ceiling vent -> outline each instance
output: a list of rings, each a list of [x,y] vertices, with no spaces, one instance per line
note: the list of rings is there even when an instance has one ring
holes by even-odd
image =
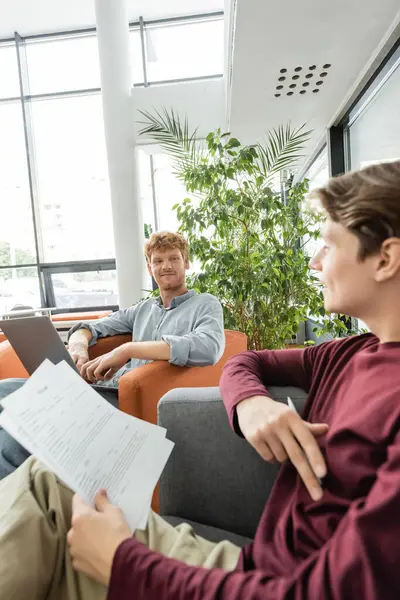
[[[331,68],[331,64],[326,63],[321,66],[313,65],[307,67],[297,66],[291,70],[285,68],[281,68],[278,75],[274,94],[276,98],[287,96],[302,95],[308,93],[319,94]]]

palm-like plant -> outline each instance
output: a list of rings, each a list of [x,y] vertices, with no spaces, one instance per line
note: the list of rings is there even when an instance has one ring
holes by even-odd
[[[138,122],[144,126],[140,131],[140,135],[147,135],[154,141],[169,155],[173,158],[179,170],[192,165],[196,165],[201,157],[201,150],[197,144],[197,127],[190,135],[187,117],[182,124],[178,115],[172,109],[168,112],[165,108],[162,113],[156,110],[152,113],[145,111],[139,111],[146,120]]]
[[[305,125],[293,130],[290,125],[284,126],[282,125],[268,132],[266,144],[257,144],[258,160],[258,165],[262,174],[268,178],[287,169],[294,167],[300,158],[304,156],[302,153],[305,145],[309,140],[311,132],[305,130]]]
[[[188,198],[175,205],[181,232],[188,239],[193,257],[200,262],[200,272],[195,274],[190,283],[200,291],[213,293],[220,299],[223,306],[226,326],[243,331],[248,337],[250,348],[257,349],[282,346],[297,333],[299,324],[310,315],[324,315],[321,293],[316,286],[315,278],[308,269],[309,258],[301,242],[318,235],[317,217],[310,215],[303,217],[301,207],[307,188],[306,182],[296,184],[287,191],[285,202],[281,198],[280,189],[273,189],[276,176],[284,169],[291,169],[301,156],[309,135],[304,126],[297,129],[281,126],[269,133],[264,144],[242,145],[239,140],[218,130],[209,134],[205,141],[197,138],[197,130],[190,133],[187,118],[182,123],[175,111],[142,111],[141,134],[145,134],[172,157],[176,174],[184,181],[187,191],[200,197],[194,202]],[[336,333],[345,327],[340,321],[325,319],[325,331]]]
[[[168,111],[165,107],[161,112],[157,110],[151,111],[139,110],[145,120],[138,123],[143,127],[139,130],[140,135],[146,135],[155,142],[172,158],[178,176],[182,177],[184,169],[198,167],[201,162],[208,163],[214,154],[205,152],[201,145],[202,140],[197,136],[198,128],[190,133],[187,117],[182,121],[177,113],[172,108]],[[253,170],[258,172],[268,183],[277,174],[287,169],[294,167],[299,159],[303,157],[302,151],[310,136],[311,132],[306,130],[304,125],[298,128],[293,128],[289,125],[285,126],[282,125],[268,132],[265,144],[259,143],[246,148],[253,150]],[[231,151],[240,144],[235,138],[231,138],[226,146],[227,156],[232,155]],[[221,138],[228,137],[230,134],[223,134]]]

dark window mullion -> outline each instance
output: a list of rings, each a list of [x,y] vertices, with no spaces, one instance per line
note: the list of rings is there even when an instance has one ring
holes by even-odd
[[[46,307],[56,307],[54,291],[51,273],[45,270],[41,270],[42,272],[43,281],[45,293]]]
[[[330,177],[335,177],[341,175],[345,172],[345,156],[344,133],[343,126],[333,126],[328,129],[327,136],[328,158]]]

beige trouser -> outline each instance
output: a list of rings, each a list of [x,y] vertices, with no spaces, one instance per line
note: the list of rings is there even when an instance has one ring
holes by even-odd
[[[106,587],[73,570],[65,536],[70,528],[72,492],[51,473],[33,458],[29,458],[18,470],[0,482],[0,600],[104,600],[107,594]],[[136,531],[136,537],[150,548],[188,564],[209,567],[219,567],[230,571],[235,567],[240,549],[229,542],[211,543],[196,535],[187,523],[174,528],[156,514],[150,513],[147,531]]]

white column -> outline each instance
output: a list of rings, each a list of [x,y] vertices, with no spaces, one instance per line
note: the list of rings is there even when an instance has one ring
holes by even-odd
[[[129,25],[127,10],[127,0],[95,0],[97,28],[105,133],[111,196],[119,297],[120,307],[127,307],[139,300],[143,295],[141,291],[144,267],[143,248],[144,236],[138,189],[138,180],[136,172],[133,108],[131,96],[132,79],[130,66]]]

